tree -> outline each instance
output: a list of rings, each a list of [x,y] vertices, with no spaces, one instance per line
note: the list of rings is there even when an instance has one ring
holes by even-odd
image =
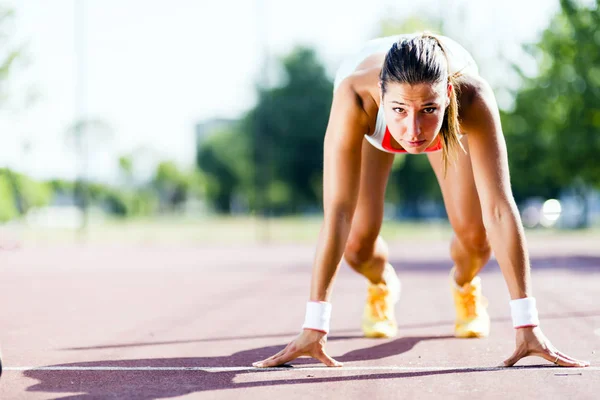
[[[0,168],[0,221],[4,222],[27,212],[32,208],[45,206],[49,204],[52,196],[52,189],[50,184],[35,181],[27,176],[13,171],[7,168]]]
[[[230,213],[233,202],[237,198],[244,198],[246,202],[251,202],[253,194],[251,181],[254,171],[251,160],[251,132],[242,129],[240,124],[226,128],[223,128],[215,131],[207,138],[197,150],[196,161],[197,166],[206,179],[206,197],[216,211],[222,213]]]
[[[566,186],[591,186],[600,187],[600,165],[597,160],[600,149],[600,35],[597,28],[600,24],[600,0],[596,0],[596,7],[586,7],[573,0],[560,0],[561,10],[552,20],[538,43],[526,47],[527,51],[538,61],[538,76],[528,77],[522,73],[522,87],[516,95],[514,109],[503,116],[508,145],[511,151],[511,164],[513,184],[520,196],[535,194],[556,194]],[[585,225],[588,221],[582,220],[581,225]]]
[[[269,207],[276,206],[280,212],[295,212],[305,208],[311,208],[320,203],[322,180],[323,142],[332,100],[333,85],[313,49],[299,46],[281,60],[285,79],[280,86],[260,90],[258,103],[246,119],[246,130],[251,132],[255,149],[254,158],[257,168],[255,173],[266,180],[258,180],[258,190],[265,194]]]
[[[198,196],[203,193],[203,178],[195,171],[189,172],[180,170],[172,161],[165,161],[158,164],[152,184],[159,194],[161,205],[168,211],[180,211],[185,202],[194,194]]]

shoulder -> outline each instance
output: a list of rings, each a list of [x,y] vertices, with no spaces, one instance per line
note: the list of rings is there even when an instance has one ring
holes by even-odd
[[[350,120],[356,124],[360,124],[361,129],[364,129],[363,134],[369,132],[375,123],[378,109],[378,104],[376,100],[378,93],[378,81],[379,73],[377,68],[364,68],[356,71],[344,79],[335,90],[333,98],[332,115],[341,113],[346,120]]]
[[[458,99],[459,107],[459,117],[462,129],[467,133],[489,123],[491,109],[497,108],[497,106],[493,90],[489,83],[485,79],[478,75],[466,75],[459,78],[459,95]]]

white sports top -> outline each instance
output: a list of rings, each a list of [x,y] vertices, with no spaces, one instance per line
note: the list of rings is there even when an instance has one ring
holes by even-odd
[[[370,40],[360,48],[355,51],[343,61],[336,73],[334,84],[334,92],[342,81],[356,70],[357,66],[370,56],[377,53],[387,53],[394,43],[403,38],[410,38],[420,35],[420,33],[413,33],[384,37]],[[458,72],[467,73],[478,75],[478,69],[477,65],[469,52],[456,42],[448,37],[436,35],[445,47],[449,65],[449,73],[454,74]],[[365,134],[365,138],[375,147],[382,151],[390,153],[404,153],[405,151],[392,149],[389,144],[390,136],[385,119],[382,105],[380,105],[378,112],[374,131],[372,135]],[[438,145],[434,150],[441,150],[441,145]]]

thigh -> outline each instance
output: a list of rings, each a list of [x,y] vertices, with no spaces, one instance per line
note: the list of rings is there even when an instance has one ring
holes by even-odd
[[[468,154],[460,151],[456,164],[449,164],[444,177],[443,171],[442,152],[428,153],[429,160],[439,182],[448,216],[450,222],[456,235],[460,238],[477,238],[480,240],[485,240],[485,232],[479,198],[476,188],[468,148],[467,140],[463,137],[463,145]]]
[[[362,153],[360,185],[357,204],[354,214],[350,236],[350,240],[375,240],[379,233],[383,218],[385,192],[391,167],[394,159],[394,155],[377,149],[364,138],[362,148]]]

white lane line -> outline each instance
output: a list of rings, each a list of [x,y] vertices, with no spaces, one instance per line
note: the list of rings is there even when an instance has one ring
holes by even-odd
[[[320,370],[335,371],[400,371],[471,371],[475,372],[484,371],[499,371],[503,370],[508,371],[517,369],[522,370],[534,370],[547,369],[553,371],[572,371],[576,370],[581,371],[600,371],[600,367],[591,366],[583,368],[556,367],[550,366],[530,366],[499,367],[470,367],[458,366],[454,367],[450,366],[446,367],[412,367],[390,366],[340,367],[299,367],[287,368],[283,367],[275,368],[257,368],[244,366],[236,367],[140,367],[95,366],[91,367],[63,367],[59,366],[53,367],[30,367],[26,366],[16,367],[5,367],[2,371],[193,371],[216,372],[257,371],[277,371],[281,372],[304,371],[316,371]]]

